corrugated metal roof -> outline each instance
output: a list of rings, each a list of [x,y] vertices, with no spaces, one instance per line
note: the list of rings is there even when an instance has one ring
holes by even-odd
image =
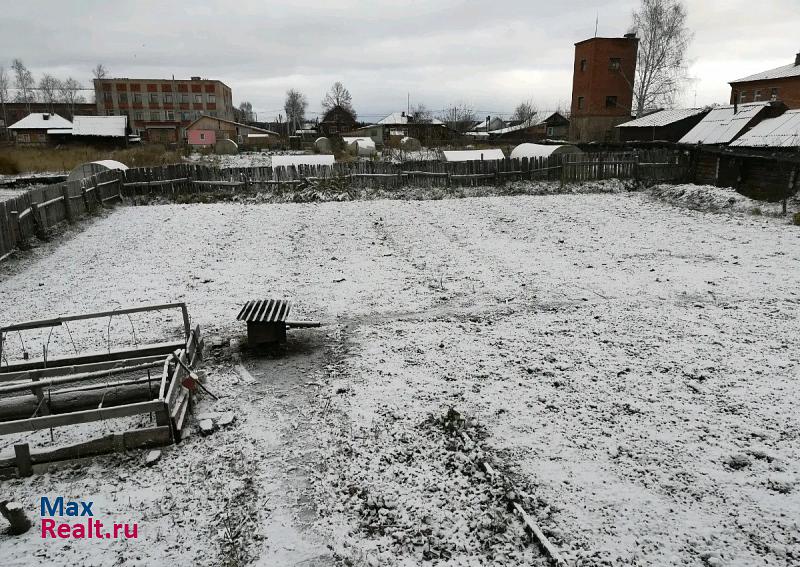
[[[800,147],[800,109],[788,111],[777,117],[764,120],[731,144],[731,146],[744,147]]]
[[[727,144],[737,137],[748,124],[755,117],[771,103],[767,102],[758,102],[738,105],[738,111],[734,113],[735,106],[731,105],[715,107],[689,132],[678,142],[684,144]]]
[[[766,71],[758,73],[729,82],[732,83],[736,83],[754,81],[759,80],[784,78],[800,76],[800,65],[796,65],[794,63]]]
[[[57,114],[41,113],[32,113],[10,126],[9,129],[68,129],[73,127],[71,122]]]
[[[449,162],[470,161],[478,161],[503,160],[505,157],[501,149],[486,149],[484,150],[467,150],[443,151],[445,161]]]
[[[127,120],[127,116],[75,116],[73,126],[73,136],[90,136],[113,137],[124,137],[126,133]]]
[[[252,300],[247,302],[242,308],[237,316],[237,320],[241,320],[251,322],[269,323],[284,322],[288,316],[293,304],[292,300],[284,299],[270,299],[266,300]]]
[[[657,127],[666,126],[685,119],[707,112],[708,108],[690,108],[688,109],[681,109],[661,110],[619,125],[618,128],[639,127]]]

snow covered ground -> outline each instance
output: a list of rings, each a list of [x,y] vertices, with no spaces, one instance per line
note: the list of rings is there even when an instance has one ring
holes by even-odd
[[[501,516],[492,492],[430,421],[453,407],[475,421],[484,438],[481,448],[531,496],[532,513],[572,565],[788,565],[800,562],[800,423],[797,414],[799,356],[793,343],[798,331],[800,230],[775,217],[703,212],[670,205],[641,192],[339,203],[174,205],[124,208],[97,220],[59,245],[49,244],[0,266],[0,310],[3,322],[144,301],[185,301],[207,336],[233,337],[245,332],[234,320],[239,305],[249,298],[293,296],[298,316],[320,319],[323,329],[292,332],[284,357],[243,359],[254,383],[221,354],[208,363],[208,386],[223,398],[202,400],[197,412],[236,411],[237,422],[207,438],[196,435],[169,450],[154,468],[143,468],[140,454],[110,456],[29,479],[2,482],[2,492],[31,506],[42,492],[94,498],[115,520],[140,521],[140,540],[52,544],[32,532],[18,539],[0,534],[0,555],[11,565],[29,565],[41,559],[90,565],[118,564],[232,565],[234,559],[261,565],[328,565],[338,556],[359,564],[417,565],[438,554],[438,565],[535,564],[542,561]],[[231,538],[227,525],[244,526]]]

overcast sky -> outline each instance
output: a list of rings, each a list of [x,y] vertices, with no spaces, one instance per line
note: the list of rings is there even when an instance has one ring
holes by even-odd
[[[320,100],[331,83],[340,79],[352,93],[354,106],[362,120],[374,120],[389,112],[405,109],[409,92],[412,106],[420,101],[435,111],[460,100],[469,103],[481,114],[510,113],[519,101],[531,98],[540,109],[553,109],[570,100],[574,42],[594,36],[596,16],[599,36],[620,36],[626,32],[638,0],[598,1],[513,0],[509,1],[413,0],[249,1],[208,2],[203,0],[156,2],[1,0],[0,64],[8,66],[12,58],[21,57],[37,78],[46,71],[61,78],[71,75],[90,87],[92,66],[103,62],[111,76],[143,78],[185,78],[195,75],[222,80],[233,89],[234,103],[251,100],[260,120],[272,120],[282,109],[285,91],[292,86],[308,95],[310,117],[320,110]],[[688,84],[680,104],[686,106],[728,102],[729,80],[793,62],[800,47],[800,0],[685,0],[694,37],[690,51],[692,83]]]

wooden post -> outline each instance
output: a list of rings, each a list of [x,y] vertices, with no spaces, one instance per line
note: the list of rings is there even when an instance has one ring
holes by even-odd
[[[26,443],[22,444],[14,444],[15,460],[19,478],[32,476],[33,472],[32,464],[29,445]]]
[[[37,238],[44,239],[46,235],[45,231],[45,227],[43,222],[39,211],[39,207],[37,203],[31,202],[31,216],[34,224],[34,228]]]
[[[63,206],[64,204],[65,214],[67,219],[70,224],[74,223],[74,218],[70,201],[69,191],[68,188],[68,184],[65,183],[62,188]]]
[[[19,211],[15,210],[10,211],[11,219],[11,229],[12,245],[17,247],[22,240],[22,233],[19,218]]]

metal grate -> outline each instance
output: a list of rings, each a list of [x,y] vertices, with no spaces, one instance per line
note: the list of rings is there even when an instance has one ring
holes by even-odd
[[[292,307],[292,301],[284,299],[270,299],[266,300],[252,300],[247,302],[243,307],[237,316],[237,320],[251,322],[275,323],[287,321],[286,320]]]

